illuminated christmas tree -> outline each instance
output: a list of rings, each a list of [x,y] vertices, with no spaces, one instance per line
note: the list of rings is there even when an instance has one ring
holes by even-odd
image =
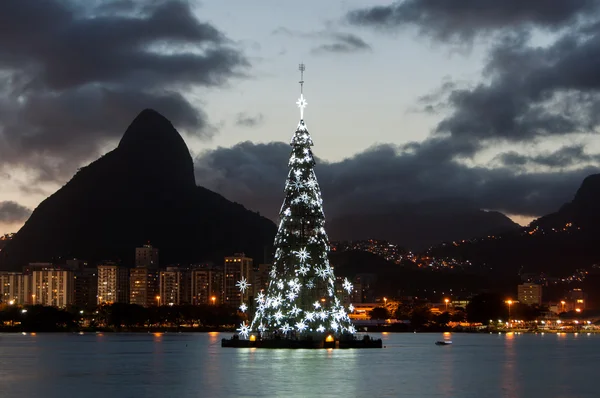
[[[280,222],[275,241],[275,250],[274,263],[270,272],[270,282],[266,292],[259,292],[256,298],[254,319],[251,325],[243,323],[238,330],[242,337],[247,337],[250,332],[258,331],[265,337],[274,336],[295,337],[310,336],[317,337],[332,333],[336,334],[355,333],[355,329],[350,320],[344,307],[336,295],[334,271],[328,261],[329,242],[324,227],[325,221],[320,190],[314,170],[315,162],[311,148],[313,143],[303,119],[303,113],[307,103],[303,95],[303,81],[301,77],[301,97],[297,102],[302,117],[291,141],[292,150],[289,162],[289,172],[285,186],[285,198],[280,211]],[[343,286],[350,294],[353,285],[346,279]],[[303,78],[304,65],[300,65],[301,76]],[[347,310],[353,311],[351,304]]]

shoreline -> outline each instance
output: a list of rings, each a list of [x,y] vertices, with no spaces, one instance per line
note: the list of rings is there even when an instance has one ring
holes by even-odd
[[[76,330],[22,330],[16,328],[0,328],[0,335],[5,334],[68,334],[141,334],[185,334],[208,333],[236,333],[235,328],[170,328],[166,327],[146,328],[125,328],[118,330],[110,328],[98,328],[90,329],[84,328]],[[455,330],[432,331],[434,330],[410,331],[386,330],[377,328],[377,330],[373,330],[357,331],[357,334],[365,335],[371,333],[394,334],[414,333],[423,334],[444,334],[448,333],[453,334],[584,334],[600,334],[600,329],[592,330],[524,330],[520,329],[508,330]]]

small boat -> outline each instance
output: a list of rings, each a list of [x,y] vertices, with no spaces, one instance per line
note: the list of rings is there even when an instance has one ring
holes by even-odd
[[[451,345],[452,343],[452,341],[448,340],[444,341],[436,341],[435,344],[438,345]]]

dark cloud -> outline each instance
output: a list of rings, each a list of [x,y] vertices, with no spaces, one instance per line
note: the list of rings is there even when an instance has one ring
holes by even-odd
[[[327,53],[352,53],[356,52],[369,51],[371,50],[371,46],[358,36],[351,34],[335,33],[331,35],[333,42],[324,44],[314,48],[311,51],[316,54]]]
[[[460,0],[450,1],[428,0],[405,0],[394,2],[388,5],[371,7],[350,11],[347,15],[347,19],[351,24],[386,29],[390,29],[412,25],[416,26],[423,32],[443,41],[470,39],[479,34],[484,34],[496,31],[508,31],[535,26],[553,30],[569,26],[577,21],[580,17],[593,14],[598,11],[600,2],[596,0],[488,0]]]
[[[473,85],[459,85],[448,80],[438,91],[420,98],[423,112],[434,114],[443,111],[445,116],[436,127],[435,132],[445,138],[449,136],[462,142],[473,142],[481,148],[500,142],[526,142],[546,137],[596,133],[600,124],[600,76],[597,72],[600,66],[600,0],[577,0],[573,1],[549,0],[521,1],[466,0],[450,2],[431,0],[406,0],[388,5],[353,11],[347,16],[353,23],[387,27],[414,24],[441,40],[471,38],[480,33],[495,32],[483,72],[484,81]],[[532,43],[532,27],[556,29],[555,40],[544,46]]]
[[[438,124],[436,131],[442,134],[450,133],[453,137],[488,142],[502,140],[515,142],[528,141],[541,137],[571,135],[575,133],[594,133],[600,124],[598,113],[600,107],[600,76],[597,72],[600,67],[600,30],[593,35],[584,36],[573,33],[566,34],[554,43],[546,47],[530,46],[523,35],[506,37],[491,50],[485,73],[489,79],[489,83],[481,83],[472,88],[460,88],[449,91],[446,100],[446,105],[452,112]]]
[[[525,155],[512,151],[500,154],[496,157],[503,164],[507,166],[528,166],[533,165],[540,166],[544,166],[552,168],[559,168],[570,167],[588,163],[595,163],[600,162],[600,156],[596,154],[593,155],[585,153],[584,145],[572,145],[566,146],[552,152],[533,155]]]
[[[264,121],[264,116],[261,112],[255,116],[248,116],[247,114],[243,113],[239,113],[236,115],[236,119],[235,121],[236,125],[246,127],[255,127],[262,124]]]
[[[291,30],[285,27],[279,27],[272,32],[273,35],[280,35],[292,38],[308,39],[312,41],[327,41],[315,47],[310,51],[314,54],[335,53],[353,53],[358,52],[371,51],[372,47],[365,41],[357,35],[350,33],[346,33],[329,30],[314,32],[307,32]]]
[[[119,137],[137,113],[146,108],[154,108],[172,120],[177,127],[201,136],[211,134],[205,114],[190,103],[183,93],[195,85],[212,86],[224,84],[230,77],[239,75],[248,64],[243,55],[231,47],[227,38],[211,24],[199,21],[187,1],[168,0],[158,1],[95,1],[85,2],[61,0],[36,1],[23,0],[0,2],[0,132],[0,167],[8,163],[29,168],[37,168],[42,179],[64,179],[81,163],[95,156],[107,141]]]
[[[448,141],[431,141],[399,147],[387,145],[376,146],[343,161],[334,163],[317,161],[316,172],[323,192],[327,216],[333,217],[349,213],[372,213],[410,202],[459,199],[484,209],[498,210],[510,214],[537,216],[557,210],[562,204],[570,200],[584,177],[600,170],[596,167],[579,168],[572,171],[524,172],[508,167],[489,168],[479,167],[469,167],[446,156]],[[291,148],[285,143],[256,144],[245,142],[230,148],[222,148],[202,154],[196,161],[196,177],[199,184],[221,193],[230,199],[237,201],[274,219],[284,197],[283,186],[288,171],[287,163]]]
[[[21,223],[27,220],[27,219],[31,213],[31,210],[18,204],[18,203],[11,201],[2,201],[0,204],[0,224],[8,224]]]

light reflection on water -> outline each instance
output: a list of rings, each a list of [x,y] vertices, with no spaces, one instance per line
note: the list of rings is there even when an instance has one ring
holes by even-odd
[[[443,338],[442,334],[386,334],[381,336],[386,348],[367,350],[307,350],[225,349],[220,347],[221,338],[230,336],[218,333],[196,334],[76,334],[0,335],[0,394],[2,398],[83,396],[90,397],[278,397],[460,397],[598,397],[594,376],[600,356],[600,335],[520,335],[452,334],[453,346],[435,346],[434,342]]]
[[[515,339],[516,335],[513,333],[506,333],[504,339],[504,348],[503,371],[503,381],[502,390],[505,396],[509,398],[514,398],[518,397],[519,385],[518,387],[517,364],[517,358],[515,350]]]

